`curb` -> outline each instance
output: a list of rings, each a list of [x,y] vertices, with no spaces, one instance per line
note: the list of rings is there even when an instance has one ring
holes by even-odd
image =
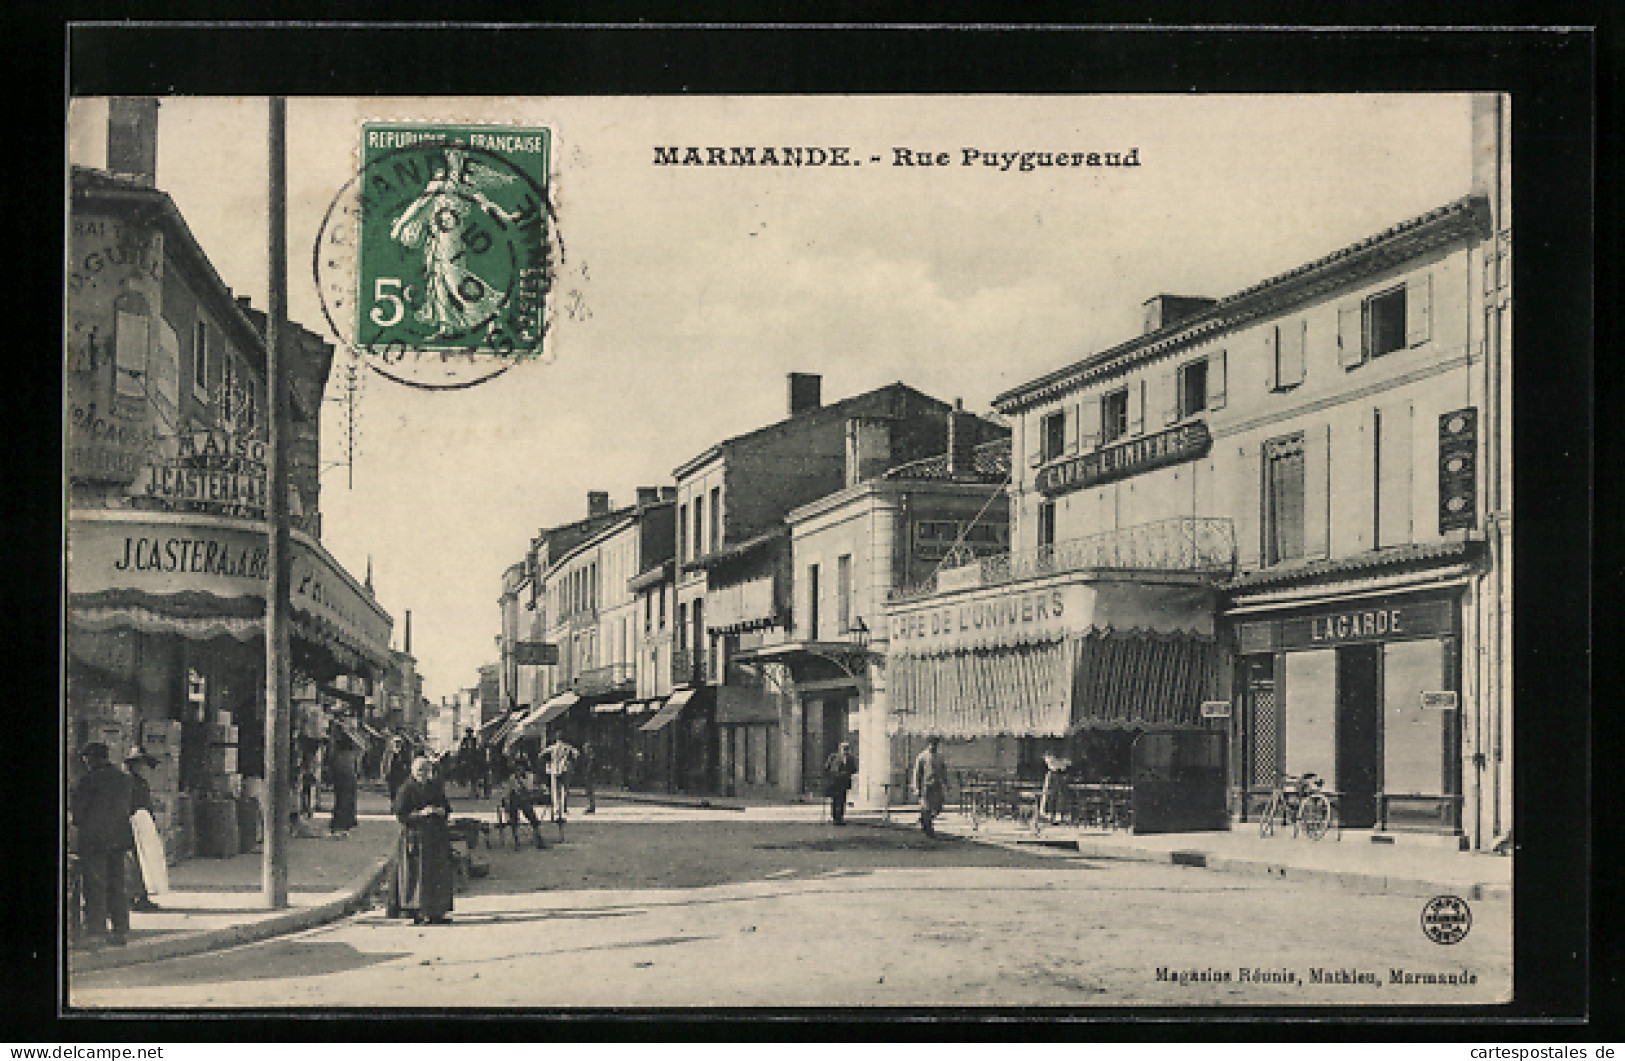
[[[222,928],[180,934],[176,936],[131,944],[124,948],[78,952],[70,951],[66,958],[70,974],[96,971],[204,953],[302,931],[341,919],[369,905],[370,897],[393,866],[394,855],[382,858],[355,879],[341,896],[318,906],[285,911],[249,923]]]
[[[1326,870],[1213,854],[1197,850],[1165,850],[1092,843],[1082,838],[1075,841],[995,836],[978,832],[949,834],[965,840],[1020,851],[1037,845],[1070,850],[1074,843],[1078,854],[1087,858],[1184,866],[1259,878],[1326,884],[1363,894],[1385,894],[1421,898],[1450,894],[1472,901],[1510,900],[1511,886],[1497,883],[1450,883],[1389,876],[1357,871]],[[877,825],[908,828],[908,823],[874,822]]]

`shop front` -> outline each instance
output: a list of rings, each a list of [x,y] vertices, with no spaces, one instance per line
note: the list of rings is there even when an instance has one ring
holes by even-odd
[[[715,792],[716,702],[713,687],[699,686],[676,690],[659,710],[640,724],[634,736],[634,755],[641,768],[643,787],[659,791],[699,794]]]
[[[65,730],[72,749],[94,740],[108,744],[117,757],[142,749],[159,761],[152,780],[158,821],[170,851],[183,858],[196,848],[195,803],[261,795],[265,756],[264,664],[264,597],[268,580],[265,525],[224,516],[97,509],[70,512],[68,528],[67,688]],[[378,679],[387,667],[391,618],[312,538],[293,533],[290,630],[296,713],[291,734],[297,763],[301,737],[318,738],[326,732],[320,704],[339,683],[357,688]]]
[[[905,783],[909,763],[930,736],[942,739],[951,771],[966,777],[1041,780],[1047,757],[1067,759],[1073,776],[1086,781],[1127,781],[1134,738],[1146,730],[1208,729],[1200,704],[1211,697],[1223,671],[1214,634],[1213,593],[1201,579],[1172,577],[1157,580],[1100,573],[944,593],[889,607],[888,675],[895,784]]]
[[[1344,828],[1460,833],[1462,807],[1460,678],[1461,592],[1453,589],[1422,589],[1264,606],[1233,605],[1228,621],[1237,650],[1233,775],[1245,816],[1257,817],[1281,775],[1318,774],[1337,791]]]

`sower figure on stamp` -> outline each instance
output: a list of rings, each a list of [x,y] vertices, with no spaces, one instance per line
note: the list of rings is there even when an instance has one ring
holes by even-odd
[[[940,739],[934,736],[928,739],[926,749],[916,758],[912,773],[913,786],[920,799],[920,819],[923,832],[929,837],[935,837],[933,821],[942,811],[946,795],[947,770],[945,761],[939,751]]]
[[[845,814],[848,795],[858,764],[852,753],[850,742],[843,742],[824,762],[824,769],[832,819],[836,826],[845,825]]]
[[[111,762],[107,744],[97,742],[87,745],[80,754],[88,770],[73,789],[69,805],[77,831],[78,853],[81,861],[87,935],[94,941],[107,940],[117,946],[124,946],[129,929],[129,913],[124,877],[126,857],[136,844],[130,820],[133,790],[129,776]],[[106,933],[109,920],[113,929],[110,936]]]

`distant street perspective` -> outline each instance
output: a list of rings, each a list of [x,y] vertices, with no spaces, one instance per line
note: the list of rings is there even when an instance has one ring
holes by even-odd
[[[259,944],[75,976],[70,1002],[91,1008],[328,1007],[1034,1006],[1283,1004],[1288,1005],[1454,1003],[1502,998],[1510,983],[1509,902],[1475,903],[1473,932],[1456,947],[1439,947],[1419,931],[1420,898],[1352,893],[1322,884],[1251,880],[1200,869],[1081,857],[1057,847],[996,845],[948,836],[928,841],[914,824],[866,818],[836,828],[808,806],[730,810],[652,806],[605,800],[594,815],[572,817],[561,832],[550,826],[545,851],[528,844],[479,850],[491,870],[456,897],[450,924],[418,926],[374,908],[335,924]],[[1393,984],[1391,971],[1476,978],[1476,984]]]

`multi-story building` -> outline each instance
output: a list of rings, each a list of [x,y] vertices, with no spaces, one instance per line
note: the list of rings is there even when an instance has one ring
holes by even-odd
[[[884,441],[884,422],[854,422],[848,431],[847,486],[792,510],[785,518],[791,534],[794,609],[791,637],[781,643],[735,654],[740,663],[760,665],[784,700],[786,768],[780,786],[787,793],[817,794],[823,781],[822,765],[842,740],[850,742],[860,765],[852,797],[862,807],[882,806],[901,789],[914,749],[906,737],[894,742],[888,733],[886,655],[889,633],[883,609],[888,599],[905,586],[929,582],[942,563],[1008,551],[1009,437],[978,444],[985,422],[957,409],[950,414],[947,452],[881,471],[872,450]],[[724,774],[741,785],[760,782],[759,756],[747,730],[722,729]]]
[[[648,740],[665,743],[654,752],[673,764],[675,787],[693,791],[801,789],[800,769],[786,776],[784,764],[800,765],[804,738],[789,715],[783,692],[772,687],[760,669],[733,666],[736,657],[793,639],[790,530],[783,520],[789,511],[847,486],[849,437],[860,450],[858,476],[878,476],[893,466],[945,451],[950,406],[898,382],[827,406],[821,403],[821,377],[797,373],[788,376],[788,418],[716,444],[676,468],[675,602],[672,695],[642,731]],[[966,421],[970,445],[992,440],[1005,430],[977,417]],[[729,731],[729,744],[723,748],[719,726]]]
[[[267,395],[264,317],[233,297],[168,195],[155,185],[157,102],[116,99],[110,107],[109,169],[72,168],[66,355],[68,520],[67,739],[75,744],[100,739],[120,753],[141,746],[160,761],[153,790],[172,850],[186,853],[192,797],[233,795],[256,786],[265,765],[264,613],[267,578]],[[316,708],[320,691],[366,687],[390,671],[390,619],[370,592],[330,556],[320,542],[317,448],[321,403],[334,349],[320,337],[295,324],[286,329],[290,394],[291,622],[293,686]],[[320,711],[300,710],[296,716],[320,725]]]
[[[1159,296],[1147,302],[1144,334],[999,395],[994,407],[1015,421],[1018,460],[1011,485],[1012,554],[941,575],[932,594],[891,607],[891,706],[903,731],[969,738],[1018,737],[1021,759],[1052,749],[1116,775],[1127,771],[1132,734],[1151,729],[1213,730],[1227,735],[1230,809],[1243,818],[1254,816],[1284,774],[1316,773],[1333,784],[1345,827],[1465,832],[1476,845],[1493,838],[1492,793],[1506,794],[1509,722],[1497,633],[1504,621],[1505,565],[1485,540],[1508,509],[1502,390],[1508,338],[1496,328],[1505,243],[1489,198],[1475,194],[1219,300]]]

